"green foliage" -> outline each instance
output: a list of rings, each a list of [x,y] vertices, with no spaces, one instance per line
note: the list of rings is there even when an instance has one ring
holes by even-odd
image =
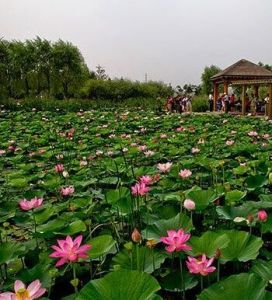
[[[249,274],[241,273],[243,274],[235,275],[231,276],[224,280],[211,286],[203,291],[197,299],[200,300],[227,300],[231,299],[234,300],[240,300],[244,299],[251,300],[264,300],[266,292],[265,288],[267,283],[258,276],[254,274]]]
[[[36,39],[23,42],[14,40],[10,42],[0,39],[0,98],[6,97],[19,99],[30,96],[35,96],[40,98],[51,95],[58,98],[69,97],[75,95],[78,89],[89,76],[89,71],[80,52],[77,47],[68,42],[60,40],[55,43],[49,41],[38,37]]]
[[[21,99],[27,97],[35,97],[43,101],[47,98],[51,97],[59,99],[74,98],[102,99],[107,100],[122,100],[132,98],[152,98],[165,97],[173,93],[172,87],[168,86],[161,82],[153,82],[143,83],[120,79],[112,80],[106,75],[104,68],[98,65],[96,72],[90,72],[79,49],[71,43],[60,40],[54,43],[38,37],[34,40],[18,41],[12,41],[0,40],[0,99],[10,98]]]
[[[209,109],[208,100],[209,99],[204,96],[195,96],[197,97],[193,97],[192,102],[192,111],[195,112],[205,112]]]
[[[211,77],[220,72],[222,70],[220,68],[214,65],[209,66],[211,67],[206,66],[201,76],[202,84],[202,89],[204,93],[205,94],[207,95],[211,93],[213,89],[211,81]]]
[[[134,271],[123,270],[111,273],[100,279],[93,280],[88,283],[80,292],[76,300],[86,300],[90,299],[103,300],[119,300],[123,299],[138,300],[142,300],[161,299],[155,296],[155,292],[160,289],[158,282],[152,276],[142,272]]]
[[[106,80],[100,79],[96,80],[90,78],[80,90],[80,98],[97,99],[102,99],[106,100],[108,99],[112,99],[116,101],[131,98],[151,98],[166,97],[173,93],[172,88],[160,82],[153,82],[151,81],[147,83],[134,82],[129,80],[118,79],[112,80]]]
[[[35,109],[41,111],[70,111],[75,112],[81,110],[98,109],[102,108],[106,110],[108,109],[110,110],[114,108],[121,108],[125,107],[132,108],[138,107],[143,109],[150,108],[158,111],[162,111],[163,106],[165,103],[165,99],[145,98],[131,98],[120,101],[106,100],[75,99],[71,99],[57,100],[52,98],[48,99],[43,99],[42,101],[38,98],[28,98],[23,100],[6,99],[2,100],[0,98],[0,105],[2,105],[7,109],[14,111],[29,110]]]

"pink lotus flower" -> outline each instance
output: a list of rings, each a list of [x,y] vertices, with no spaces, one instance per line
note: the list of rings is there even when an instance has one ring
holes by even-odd
[[[164,164],[157,164],[157,167],[159,170],[160,171],[163,173],[166,173],[170,171],[172,166],[172,163],[168,162]]]
[[[148,150],[149,151],[145,151],[144,154],[146,157],[150,157],[154,155],[156,153],[154,151]]]
[[[227,140],[226,143],[226,145],[230,146],[234,144],[234,141],[232,140]]]
[[[108,151],[107,154],[109,156],[113,156],[114,152],[112,151]]]
[[[19,202],[19,205],[22,210],[26,211],[31,210],[33,209],[41,206],[43,202],[43,199],[42,198],[38,198],[36,197],[30,200],[28,200],[24,199]]]
[[[162,139],[167,138],[167,134],[161,134],[160,137]]]
[[[34,281],[26,288],[25,284],[21,281],[20,280],[16,280],[14,284],[14,289],[15,293],[9,292],[5,292],[0,294],[0,300],[32,300],[40,298],[46,291],[46,289],[42,288],[41,289],[41,284],[39,280]]]
[[[194,201],[190,199],[185,199],[184,203],[183,204],[184,208],[185,208],[190,211],[195,209],[196,206]]]
[[[200,152],[200,149],[195,147],[196,148],[192,148],[191,152],[193,153],[191,154],[196,154]]]
[[[73,186],[68,186],[70,187],[65,187],[61,188],[61,191],[60,192],[62,196],[68,196],[73,194],[74,192],[75,191]]]
[[[266,222],[268,216],[265,210],[260,210],[259,212],[258,210],[257,216],[259,221],[264,222]]]
[[[199,275],[205,276],[215,271],[216,269],[215,267],[211,266],[215,258],[207,259],[205,254],[204,254],[198,259],[189,256],[188,259],[188,260],[186,263],[190,273],[197,274],[201,274]]]
[[[144,151],[148,148],[147,147],[146,145],[142,145],[138,147],[138,150],[143,152]]]
[[[269,139],[270,137],[270,135],[266,133],[267,134],[263,134],[262,137],[265,139]]]
[[[87,160],[85,159],[80,160],[80,163],[79,163],[81,167],[87,166],[88,164]]]
[[[8,148],[9,151],[11,152],[15,152],[16,151],[16,147],[14,145],[10,145]]]
[[[0,156],[6,153],[6,151],[5,150],[1,150],[0,148]]]
[[[83,236],[81,235],[79,236],[73,240],[70,236],[67,236],[66,239],[62,240],[57,240],[58,246],[54,244],[51,248],[56,251],[49,255],[49,256],[53,258],[60,258],[60,259],[56,264],[55,266],[58,267],[66,263],[73,262],[77,262],[79,258],[83,258],[84,259],[88,258],[88,256],[87,251],[91,249],[93,247],[90,245],[84,245],[80,246],[83,238]]]
[[[62,164],[59,164],[55,165],[55,171],[58,173],[60,173],[64,171],[64,165]]]
[[[150,188],[143,183],[136,183],[135,185],[131,187],[131,191],[133,196],[143,196],[147,193],[149,192]]]
[[[147,185],[147,186],[152,184],[153,182],[153,178],[151,176],[147,175],[143,176],[141,176],[139,180],[140,185],[141,183]]]
[[[182,132],[185,131],[185,128],[183,127],[180,127],[176,128],[177,133],[178,132]]]
[[[170,253],[176,251],[189,250],[193,249],[188,245],[186,243],[189,239],[191,235],[190,234],[186,234],[183,229],[179,229],[178,231],[172,230],[168,230],[167,232],[168,236],[166,237],[161,237],[160,240],[162,242],[167,245],[168,245],[165,249],[167,250],[166,251]]]
[[[99,150],[97,150],[96,153],[97,156],[99,156],[103,155],[103,151]]]
[[[253,137],[259,136],[257,135],[259,134],[255,131],[250,131],[249,133],[248,131],[248,136]]]
[[[192,172],[188,169],[183,169],[185,170],[182,170],[179,172],[179,176],[183,178],[187,178],[191,176],[192,174]]]

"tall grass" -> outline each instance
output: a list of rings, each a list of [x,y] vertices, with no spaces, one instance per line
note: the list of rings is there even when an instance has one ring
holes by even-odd
[[[62,100],[50,99],[29,98],[21,100],[9,99],[0,100],[0,105],[6,109],[14,111],[23,110],[30,110],[34,109],[42,111],[53,111],[57,110],[64,111],[75,111],[93,109],[97,109],[102,108],[106,110],[116,108],[138,108],[147,109],[147,108],[159,111],[162,111],[165,103],[165,99],[143,98],[131,98],[124,100],[101,100],[79,99],[68,99]]]
[[[192,108],[193,112],[205,112],[210,109],[209,108],[208,100],[207,96],[199,95],[201,96],[197,96],[193,97],[192,102]]]

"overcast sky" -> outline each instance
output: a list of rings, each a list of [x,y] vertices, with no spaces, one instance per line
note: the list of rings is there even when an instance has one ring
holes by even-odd
[[[79,47],[90,69],[94,69],[99,64],[103,66],[111,77],[121,77],[144,81],[146,72],[149,80],[162,80],[173,85],[189,83],[198,84],[204,67],[208,65],[214,64],[224,68],[242,58],[256,62],[261,61],[272,65],[272,40],[271,36],[272,22],[272,0],[0,0],[0,37],[7,39],[30,39],[38,36],[54,41],[60,39],[70,41]]]

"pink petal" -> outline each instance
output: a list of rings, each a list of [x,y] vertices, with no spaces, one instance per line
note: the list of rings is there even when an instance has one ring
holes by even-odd
[[[41,285],[40,281],[38,280],[36,280],[32,282],[27,288],[27,290],[30,294],[30,296],[32,296],[40,289]]]
[[[16,280],[14,284],[14,289],[16,294],[18,290],[21,289],[25,289],[26,288],[24,283],[22,281],[18,280]]]
[[[82,241],[83,237],[82,235],[78,236],[74,241],[74,245],[77,245],[75,246],[79,247]]]
[[[167,252],[171,253],[175,251],[176,249],[174,245],[170,245],[165,248]]]
[[[67,261],[67,259],[65,258],[61,258],[56,264],[55,266],[58,267],[66,263]]]
[[[79,248],[77,252],[80,253],[85,252],[91,249],[92,247],[89,245],[84,245],[80,247]]]
[[[41,296],[47,291],[45,290],[47,289],[41,288],[35,293],[35,295],[31,296],[34,298],[32,299],[37,299]]]
[[[173,237],[176,236],[176,231],[174,230],[168,230],[167,233],[169,237]]]
[[[208,259],[207,266],[208,267],[213,263],[214,259],[215,258],[211,258],[209,261]]]
[[[17,299],[14,297],[16,297],[14,293],[8,292],[3,292],[5,293],[1,293],[0,296],[0,300],[13,300]]]

